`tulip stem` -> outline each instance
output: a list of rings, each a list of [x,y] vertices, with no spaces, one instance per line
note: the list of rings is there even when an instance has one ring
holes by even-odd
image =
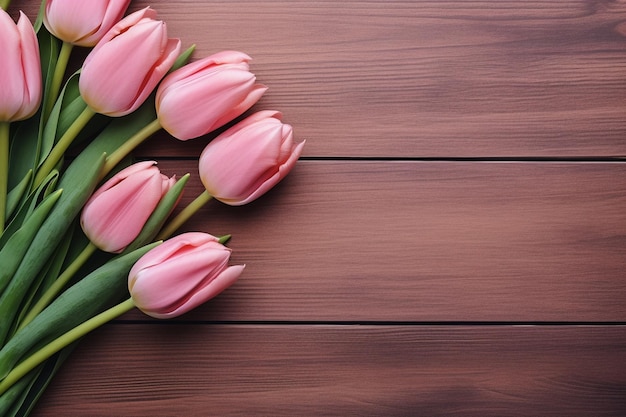
[[[10,0],[0,0],[0,8],[7,10],[8,7],[10,3]]]
[[[61,159],[63,155],[76,137],[92,118],[96,114],[91,108],[86,107],[80,115],[75,120],[54,146],[38,170],[33,185],[33,190],[37,188],[54,168]]]
[[[55,339],[31,355],[26,359],[12,369],[0,383],[0,396],[15,383],[33,369],[50,357],[65,347],[76,341],[90,332],[117,317],[129,311],[135,307],[133,300],[130,298],[121,303],[97,315],[75,327],[59,337]]]
[[[10,122],[4,121],[0,123],[0,236],[4,232],[6,213],[8,186],[9,157],[10,137]]]
[[[20,330],[29,323],[42,311],[46,308],[66,285],[68,282],[75,274],[87,261],[98,248],[93,243],[89,242],[77,257],[58,277],[54,282],[44,293],[34,306],[33,306],[22,320],[19,326],[18,330]]]
[[[101,173],[101,178],[105,177],[119,162],[138,146],[153,134],[162,129],[162,127],[158,119],[155,119],[144,127],[108,156],[107,157]]]
[[[173,219],[163,228],[155,240],[164,240],[168,238],[203,206],[211,200],[212,196],[205,190],[188,205]]]
[[[63,42],[58,57],[50,86],[50,89],[47,94],[43,117],[46,122],[58,97],[69,60],[73,46],[74,45],[68,42]]]

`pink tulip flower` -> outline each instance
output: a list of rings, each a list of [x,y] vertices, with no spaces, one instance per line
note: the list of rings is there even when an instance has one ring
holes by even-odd
[[[216,296],[235,282],[241,274],[245,265],[227,266],[232,251],[219,243],[217,238],[206,233],[188,232],[171,238],[147,253],[136,262],[129,273],[128,287],[135,305],[147,315],[157,318],[169,318],[178,316],[193,309]]]
[[[180,52],[181,46],[180,39],[168,39],[166,24],[162,21],[156,20],[156,13],[153,9],[145,8],[127,16],[107,32],[85,59],[79,80],[79,90],[84,100],[95,112],[111,116],[123,116],[136,110],[147,98],[174,63]]]
[[[129,5],[131,0],[93,0],[89,1],[79,0],[47,0],[44,11],[43,22],[48,31],[63,41],[75,45],[89,47],[93,46],[117,23],[121,20]]]
[[[138,236],[146,222],[162,198],[176,182],[175,177],[170,178],[160,173],[153,160],[134,164],[122,170],[107,181],[94,193],[84,206],[80,221],[83,231],[93,244],[100,249],[107,252],[118,253],[122,251]]]
[[[0,9],[0,122],[9,122],[21,120],[31,117],[37,110],[41,102],[42,90],[42,80],[38,41],[32,25],[26,16],[21,11],[17,25],[5,10]]]
[[[172,135],[180,140],[187,140],[204,135],[226,124],[242,114],[258,101],[267,89],[264,85],[256,83],[256,77],[249,70],[250,56],[236,51],[223,51],[187,65],[167,75],[157,89],[156,98],[156,108],[159,121],[162,127]]]
[[[200,178],[208,193],[221,202],[234,206],[249,203],[267,192],[286,176],[295,165],[303,149],[304,141],[294,144],[292,126],[281,123],[281,113],[274,111],[260,111],[250,116],[222,133],[207,145],[200,156],[199,163]]]

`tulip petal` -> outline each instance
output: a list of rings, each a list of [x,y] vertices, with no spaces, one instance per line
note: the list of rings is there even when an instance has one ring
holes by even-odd
[[[20,38],[15,24],[9,15],[4,10],[0,9],[0,53],[2,57],[2,65],[0,65],[0,78],[3,82],[2,89],[0,89],[0,121],[10,121],[19,110],[22,104],[22,99],[24,80],[21,64]]]
[[[136,110],[147,98],[174,63],[180,52],[181,42],[177,39],[168,39],[166,26],[164,22],[152,19],[157,15],[152,9],[147,8],[127,16],[108,32],[85,59],[79,81],[79,89],[84,100],[96,112],[111,116],[123,116]]]
[[[81,226],[89,239],[99,248],[107,252],[118,253],[124,250],[139,234],[164,195],[168,192],[174,182],[161,174],[154,161],[145,161],[129,166],[115,175],[98,189],[84,206],[81,216]]]
[[[246,118],[221,134],[207,145],[200,156],[199,163],[200,178],[208,193],[218,200],[230,205],[238,205],[247,204],[265,193],[286,176],[296,163],[302,151],[305,142],[294,144],[292,127],[281,122],[281,113],[274,111],[260,111]]]
[[[44,25],[53,35],[62,40],[73,44],[96,31],[100,25],[107,9],[107,2],[99,1],[78,1],[50,0],[46,2],[44,18]]]
[[[163,80],[163,88],[167,88],[173,84],[188,78],[197,73],[220,64],[239,63],[246,63],[252,59],[247,54],[237,51],[223,51],[185,65],[169,74],[167,78]]]
[[[139,233],[162,196],[162,190],[160,174],[155,175],[147,170],[133,176],[131,181],[122,181],[114,187],[101,193],[97,198],[91,200],[86,204],[81,217],[81,223],[85,232],[92,242],[104,251],[116,253],[122,251]]]
[[[264,194],[277,184],[277,183],[289,173],[296,164],[302,151],[306,141],[299,142],[286,162],[280,166],[278,172],[272,177],[268,179],[251,194],[245,199],[237,203],[236,205],[244,205],[258,198]]]
[[[155,313],[149,314],[153,317],[162,319],[176,317],[181,315],[197,307],[218,295],[236,282],[246,265],[233,265],[224,270],[220,275],[211,281],[210,285],[205,286],[197,291],[190,294],[190,297],[183,302],[179,303],[178,307],[166,313]]]
[[[202,136],[224,125],[242,114],[261,98],[267,87],[256,83],[256,77],[249,70],[249,55],[236,51],[224,51],[182,67],[165,77],[157,90],[156,97],[156,109],[161,126],[173,136],[182,141]]]
[[[38,109],[42,94],[42,80],[38,41],[32,25],[23,12],[20,12],[20,16],[17,25],[21,38],[21,47],[22,65],[25,81],[24,104],[21,109],[20,119],[24,119],[33,115]]]
[[[209,284],[219,273],[227,267],[230,251],[220,245],[222,248],[211,248],[203,246],[188,252],[180,253],[170,259],[152,267],[140,271],[134,283],[132,293],[137,306],[141,308],[146,308],[152,311],[165,311],[170,310],[172,306],[187,298],[189,294],[199,288]]]
[[[38,44],[34,30],[28,18],[21,11],[17,25],[4,10],[0,9],[0,62],[0,77],[2,84],[0,91],[0,121],[15,121],[25,119],[33,115],[39,106],[41,98],[41,71]]]
[[[142,270],[159,264],[163,262],[184,250],[188,250],[211,242],[217,242],[218,238],[207,233],[195,232],[187,232],[166,241],[141,258],[134,266],[129,275],[129,289],[132,289],[138,273]]]
[[[93,198],[100,195],[100,194],[116,185],[123,180],[134,174],[148,169],[154,165],[156,165],[156,161],[142,161],[131,165],[125,168],[118,172],[114,175],[95,191],[92,197]]]

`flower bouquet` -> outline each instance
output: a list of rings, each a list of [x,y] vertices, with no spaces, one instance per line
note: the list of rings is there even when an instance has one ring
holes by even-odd
[[[237,280],[245,266],[229,264],[231,250],[225,246],[230,236],[216,237],[204,232],[174,233],[211,198],[229,205],[242,205],[257,199],[285,177],[297,162],[305,142],[295,143],[291,126],[282,122],[280,112],[267,110],[244,115],[267,90],[249,69],[250,56],[238,51],[224,51],[192,61],[193,47],[182,51],[181,40],[168,37],[167,26],[150,7],[127,14],[130,0],[44,0],[33,24],[21,11],[15,20],[7,11],[8,0],[0,3],[0,222],[0,416],[27,416],[57,370],[83,335],[135,307],[154,318],[170,318],[183,314],[219,294]],[[205,191],[184,208],[177,207],[190,174],[178,178],[162,175],[155,161],[132,161],[132,151],[160,129],[181,141],[203,137],[223,127],[222,132],[209,141],[199,157],[198,172]],[[87,48],[88,53],[77,71],[69,74],[68,67],[75,48]]]

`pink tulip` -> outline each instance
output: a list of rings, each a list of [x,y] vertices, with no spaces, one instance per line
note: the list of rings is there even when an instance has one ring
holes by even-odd
[[[236,281],[244,269],[245,265],[227,266],[232,251],[219,243],[217,238],[206,233],[188,232],[171,238],[147,253],[136,262],[129,273],[128,287],[135,306],[148,315],[157,318],[169,318],[178,316],[191,310],[222,292]]]
[[[256,78],[249,70],[248,62],[251,58],[246,54],[235,51],[223,51],[180,68],[165,77],[157,90],[156,99],[156,109],[160,125],[173,136],[181,140],[187,140],[204,135],[226,124],[242,114],[260,99],[267,87],[255,82]]]
[[[32,25],[26,16],[21,11],[17,25],[5,10],[0,9],[0,122],[9,122],[21,120],[28,118],[36,112],[41,102],[42,86],[41,69],[38,42]]]
[[[81,216],[81,226],[86,235],[94,245],[106,252],[118,253],[122,251],[138,236],[146,222],[162,198],[169,190],[176,181],[174,177],[168,179],[165,175],[161,174],[154,161],[147,161],[134,164],[122,170],[107,181],[93,194],[84,207]]]
[[[44,24],[48,31],[61,40],[75,45],[92,47],[117,23],[121,20],[131,0],[93,0],[89,1],[79,0],[47,0],[43,20]]]
[[[268,191],[287,175],[295,165],[303,149],[304,142],[294,143],[292,127],[281,122],[281,113],[274,111],[261,111],[250,116],[224,132],[208,144],[200,156],[199,163],[200,178],[208,193],[218,200],[230,205],[243,205],[256,199]]]
[[[147,98],[174,63],[180,52],[181,40],[168,38],[166,24],[156,19],[156,12],[152,9],[146,8],[129,15],[108,31],[87,57],[84,62],[79,80],[79,89],[84,100],[95,112],[111,116],[123,116],[136,110]]]

